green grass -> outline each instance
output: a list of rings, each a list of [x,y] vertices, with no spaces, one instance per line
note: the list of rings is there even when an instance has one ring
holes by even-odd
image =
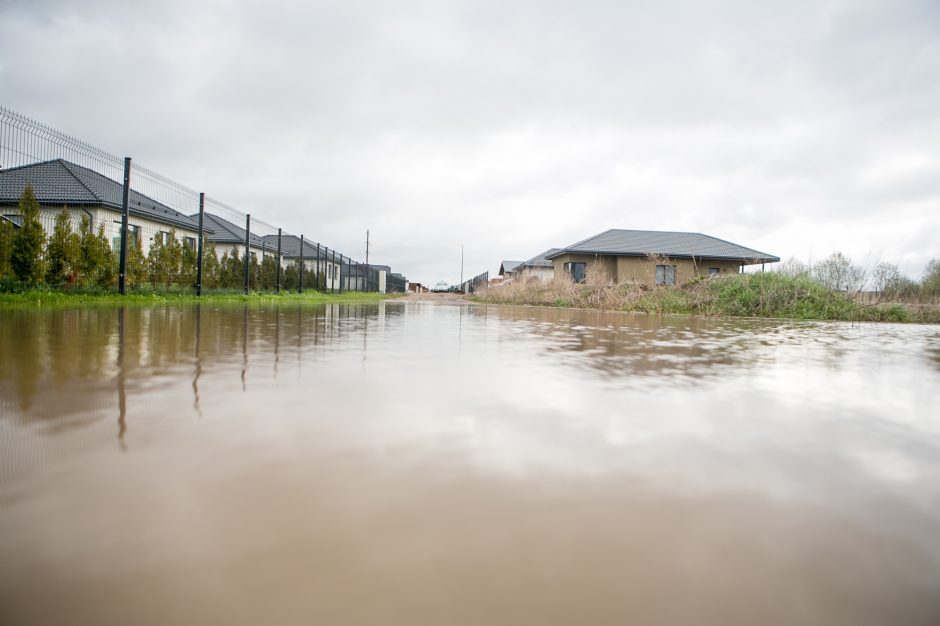
[[[168,291],[134,290],[123,296],[113,291],[96,290],[92,289],[67,291],[52,290],[39,288],[26,290],[15,293],[0,293],[0,306],[33,306],[124,305],[128,304],[141,305],[184,303],[233,303],[237,302],[258,303],[306,303],[315,304],[357,302],[376,302],[396,297],[402,294],[384,294],[355,292],[333,293],[322,293],[314,291],[275,294],[271,293],[253,293],[245,294],[240,291],[223,291],[215,290],[197,297],[191,290],[183,291]]]

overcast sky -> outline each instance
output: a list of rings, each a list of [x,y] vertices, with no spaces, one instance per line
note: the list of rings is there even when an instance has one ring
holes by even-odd
[[[461,243],[466,247],[465,275],[497,270],[502,259],[524,260],[550,247],[562,247],[609,228],[699,231],[782,257],[818,260],[837,249],[866,264],[888,259],[916,279],[929,259],[940,256],[940,2],[899,0],[674,2],[576,1],[225,2],[154,0],[148,2],[0,1],[0,104],[120,155],[285,229],[303,233],[361,260],[367,227],[372,232],[372,259],[425,283],[458,281]]]

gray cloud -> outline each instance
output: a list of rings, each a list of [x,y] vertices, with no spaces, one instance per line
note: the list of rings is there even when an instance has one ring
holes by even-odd
[[[374,232],[376,257],[420,281],[456,280],[460,243],[466,244],[468,272],[496,269],[501,258],[520,259],[612,227],[699,230],[784,256],[823,256],[834,250],[894,260],[913,276],[940,251],[940,114],[940,5],[934,2],[790,2],[769,7],[741,0],[716,3],[608,2],[351,2],[181,3],[7,3],[0,8],[0,102],[115,153],[133,155],[140,163],[262,218],[361,257],[366,227]]]

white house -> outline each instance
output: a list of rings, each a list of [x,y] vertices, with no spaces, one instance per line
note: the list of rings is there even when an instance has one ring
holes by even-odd
[[[303,246],[304,272],[323,273],[326,289],[340,290],[342,288],[341,277],[343,261],[344,258],[339,252],[305,240]],[[301,253],[300,237],[292,235],[281,235],[281,244],[282,263],[286,265],[292,263],[300,261]],[[266,235],[262,237],[267,246],[276,252],[278,235]],[[313,278],[312,274],[307,284],[313,285]]]
[[[77,231],[82,217],[87,215],[96,233],[103,226],[105,235],[115,249],[119,248],[122,217],[123,184],[89,169],[61,159],[0,170],[0,212],[8,216],[16,216],[20,198],[27,184],[31,185],[40,207],[40,220],[48,235],[52,232],[56,214],[66,206],[71,215],[73,231]],[[167,239],[173,233],[187,246],[196,247],[199,222],[161,203],[131,189],[129,193],[128,220],[130,237],[140,241],[143,252],[146,256],[154,241]]]

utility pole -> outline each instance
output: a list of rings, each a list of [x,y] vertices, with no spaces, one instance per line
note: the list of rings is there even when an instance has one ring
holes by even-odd
[[[463,286],[464,260],[464,246],[462,243],[461,248],[461,258],[460,279],[460,283],[461,287]]]
[[[365,263],[368,268],[369,265],[369,245],[370,247],[369,238],[369,231],[367,228],[366,250],[365,259]]]

